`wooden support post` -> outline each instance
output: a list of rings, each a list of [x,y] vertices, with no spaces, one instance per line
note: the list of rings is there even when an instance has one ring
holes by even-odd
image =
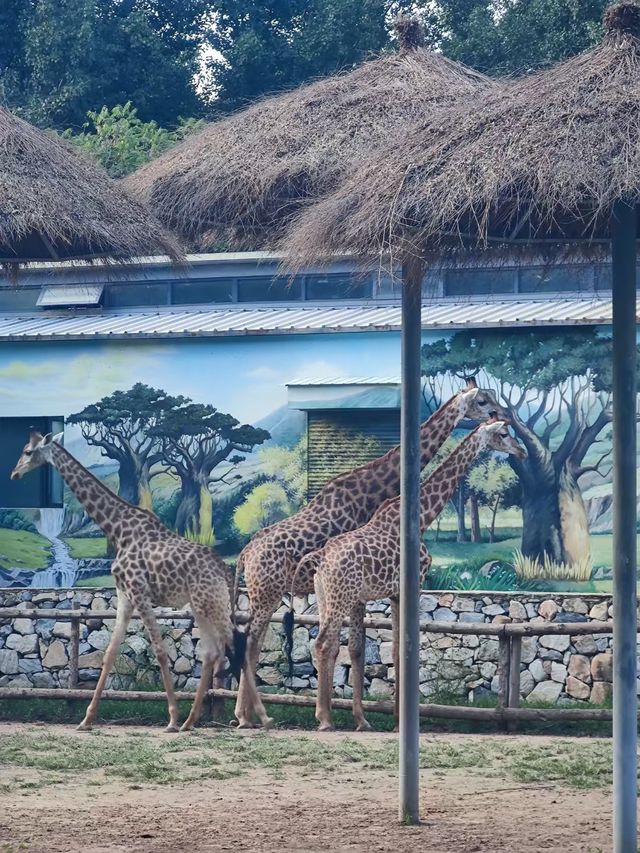
[[[503,714],[505,708],[508,707],[509,701],[510,667],[510,648],[509,637],[504,633],[499,636],[498,675],[498,705],[497,710],[504,728],[506,728],[506,720]]]
[[[80,618],[79,617],[71,619],[70,640],[69,675],[69,688],[78,688],[79,651],[80,629]],[[72,609],[77,610],[79,605],[74,601]]]
[[[520,680],[521,658],[521,646],[522,640],[521,636],[513,635],[509,637],[509,673],[508,708],[518,708],[520,704]],[[509,721],[506,728],[510,731],[517,728],[517,721]]]

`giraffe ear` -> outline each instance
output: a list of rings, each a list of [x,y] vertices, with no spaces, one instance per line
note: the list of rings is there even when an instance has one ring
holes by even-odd
[[[493,434],[502,430],[506,425],[505,421],[500,421],[496,419],[496,420],[485,423],[485,428],[488,433]]]
[[[44,437],[41,442],[42,446],[46,446],[50,444],[53,438],[53,434],[51,433],[47,433]]]
[[[63,445],[64,435],[63,431],[53,436],[52,441],[58,444]]]

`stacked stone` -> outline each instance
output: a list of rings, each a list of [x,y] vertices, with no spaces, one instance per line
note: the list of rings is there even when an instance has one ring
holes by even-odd
[[[566,636],[546,634],[522,639],[520,691],[524,701],[603,703],[610,696],[612,676],[611,636],[607,635]],[[611,599],[605,596],[475,593],[425,593],[421,595],[420,608],[422,621],[491,624],[526,622],[543,625],[570,622],[604,621],[611,618]],[[446,694],[472,700],[498,690],[498,639],[490,637],[423,632],[420,655],[420,692],[426,700]],[[0,687],[68,687],[72,622],[61,619],[33,620],[21,617],[0,622]],[[96,613],[80,624],[78,687],[94,687],[113,624],[101,614],[116,607],[115,590],[0,590],[0,606],[65,610],[77,605]],[[298,626],[294,629],[293,678],[288,678],[281,625],[273,623],[268,630],[258,664],[258,682],[264,692],[313,691],[317,686],[315,671],[315,645],[318,627]],[[108,685],[116,689],[160,686],[157,664],[139,620],[133,620]],[[190,619],[159,619],[177,689],[194,690],[200,677],[199,631]],[[392,630],[367,628],[365,655],[366,690],[371,696],[385,698],[391,696],[395,679],[392,657]],[[334,677],[337,694],[348,698],[352,695],[351,668],[347,645],[348,631],[343,628]],[[317,614],[314,595],[294,600],[296,613]],[[369,616],[388,618],[391,613],[388,599],[369,605]],[[239,607],[248,610],[247,596],[240,595]]]

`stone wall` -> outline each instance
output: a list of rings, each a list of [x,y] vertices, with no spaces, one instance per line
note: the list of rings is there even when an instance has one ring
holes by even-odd
[[[610,696],[612,675],[611,636],[588,634],[574,637],[550,635],[523,639],[520,687],[523,700],[604,702]],[[604,596],[480,593],[461,594],[424,592],[420,598],[421,619],[430,621],[478,623],[523,622],[550,623],[600,621],[611,619],[611,598]],[[0,621],[0,686],[53,687],[69,685],[70,621],[19,618]],[[490,637],[456,636],[435,633],[422,635],[420,689],[425,700],[452,693],[473,700],[498,689],[498,640]],[[79,687],[94,686],[113,622],[100,615],[116,606],[114,590],[0,590],[0,606],[69,609],[75,604],[95,611],[95,616],[80,624]],[[282,650],[283,638],[280,626],[273,623],[268,631],[257,671],[262,690],[315,690],[314,648],[317,627],[296,627],[294,633],[294,674],[291,683],[285,675],[287,669]],[[108,686],[121,689],[159,685],[158,669],[139,620],[133,620]],[[161,625],[174,673],[176,688],[194,690],[200,673],[198,629],[188,620],[162,620]],[[366,654],[366,688],[371,696],[387,697],[392,694],[394,678],[390,630],[367,629]],[[344,628],[335,673],[336,693],[346,697],[351,696],[349,655],[346,644],[348,633]],[[296,600],[296,612],[317,613],[314,596]],[[370,604],[370,615],[389,617],[388,600]],[[239,606],[246,610],[247,598],[241,594]]]

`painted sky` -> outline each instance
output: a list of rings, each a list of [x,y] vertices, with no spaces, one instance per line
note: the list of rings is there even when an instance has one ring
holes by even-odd
[[[347,377],[399,374],[399,337],[396,333],[307,335],[281,337],[231,338],[129,343],[40,343],[0,346],[0,417],[68,415],[118,389],[125,390],[138,381],[215,406],[245,422],[253,423],[286,403],[286,383],[300,378]]]

